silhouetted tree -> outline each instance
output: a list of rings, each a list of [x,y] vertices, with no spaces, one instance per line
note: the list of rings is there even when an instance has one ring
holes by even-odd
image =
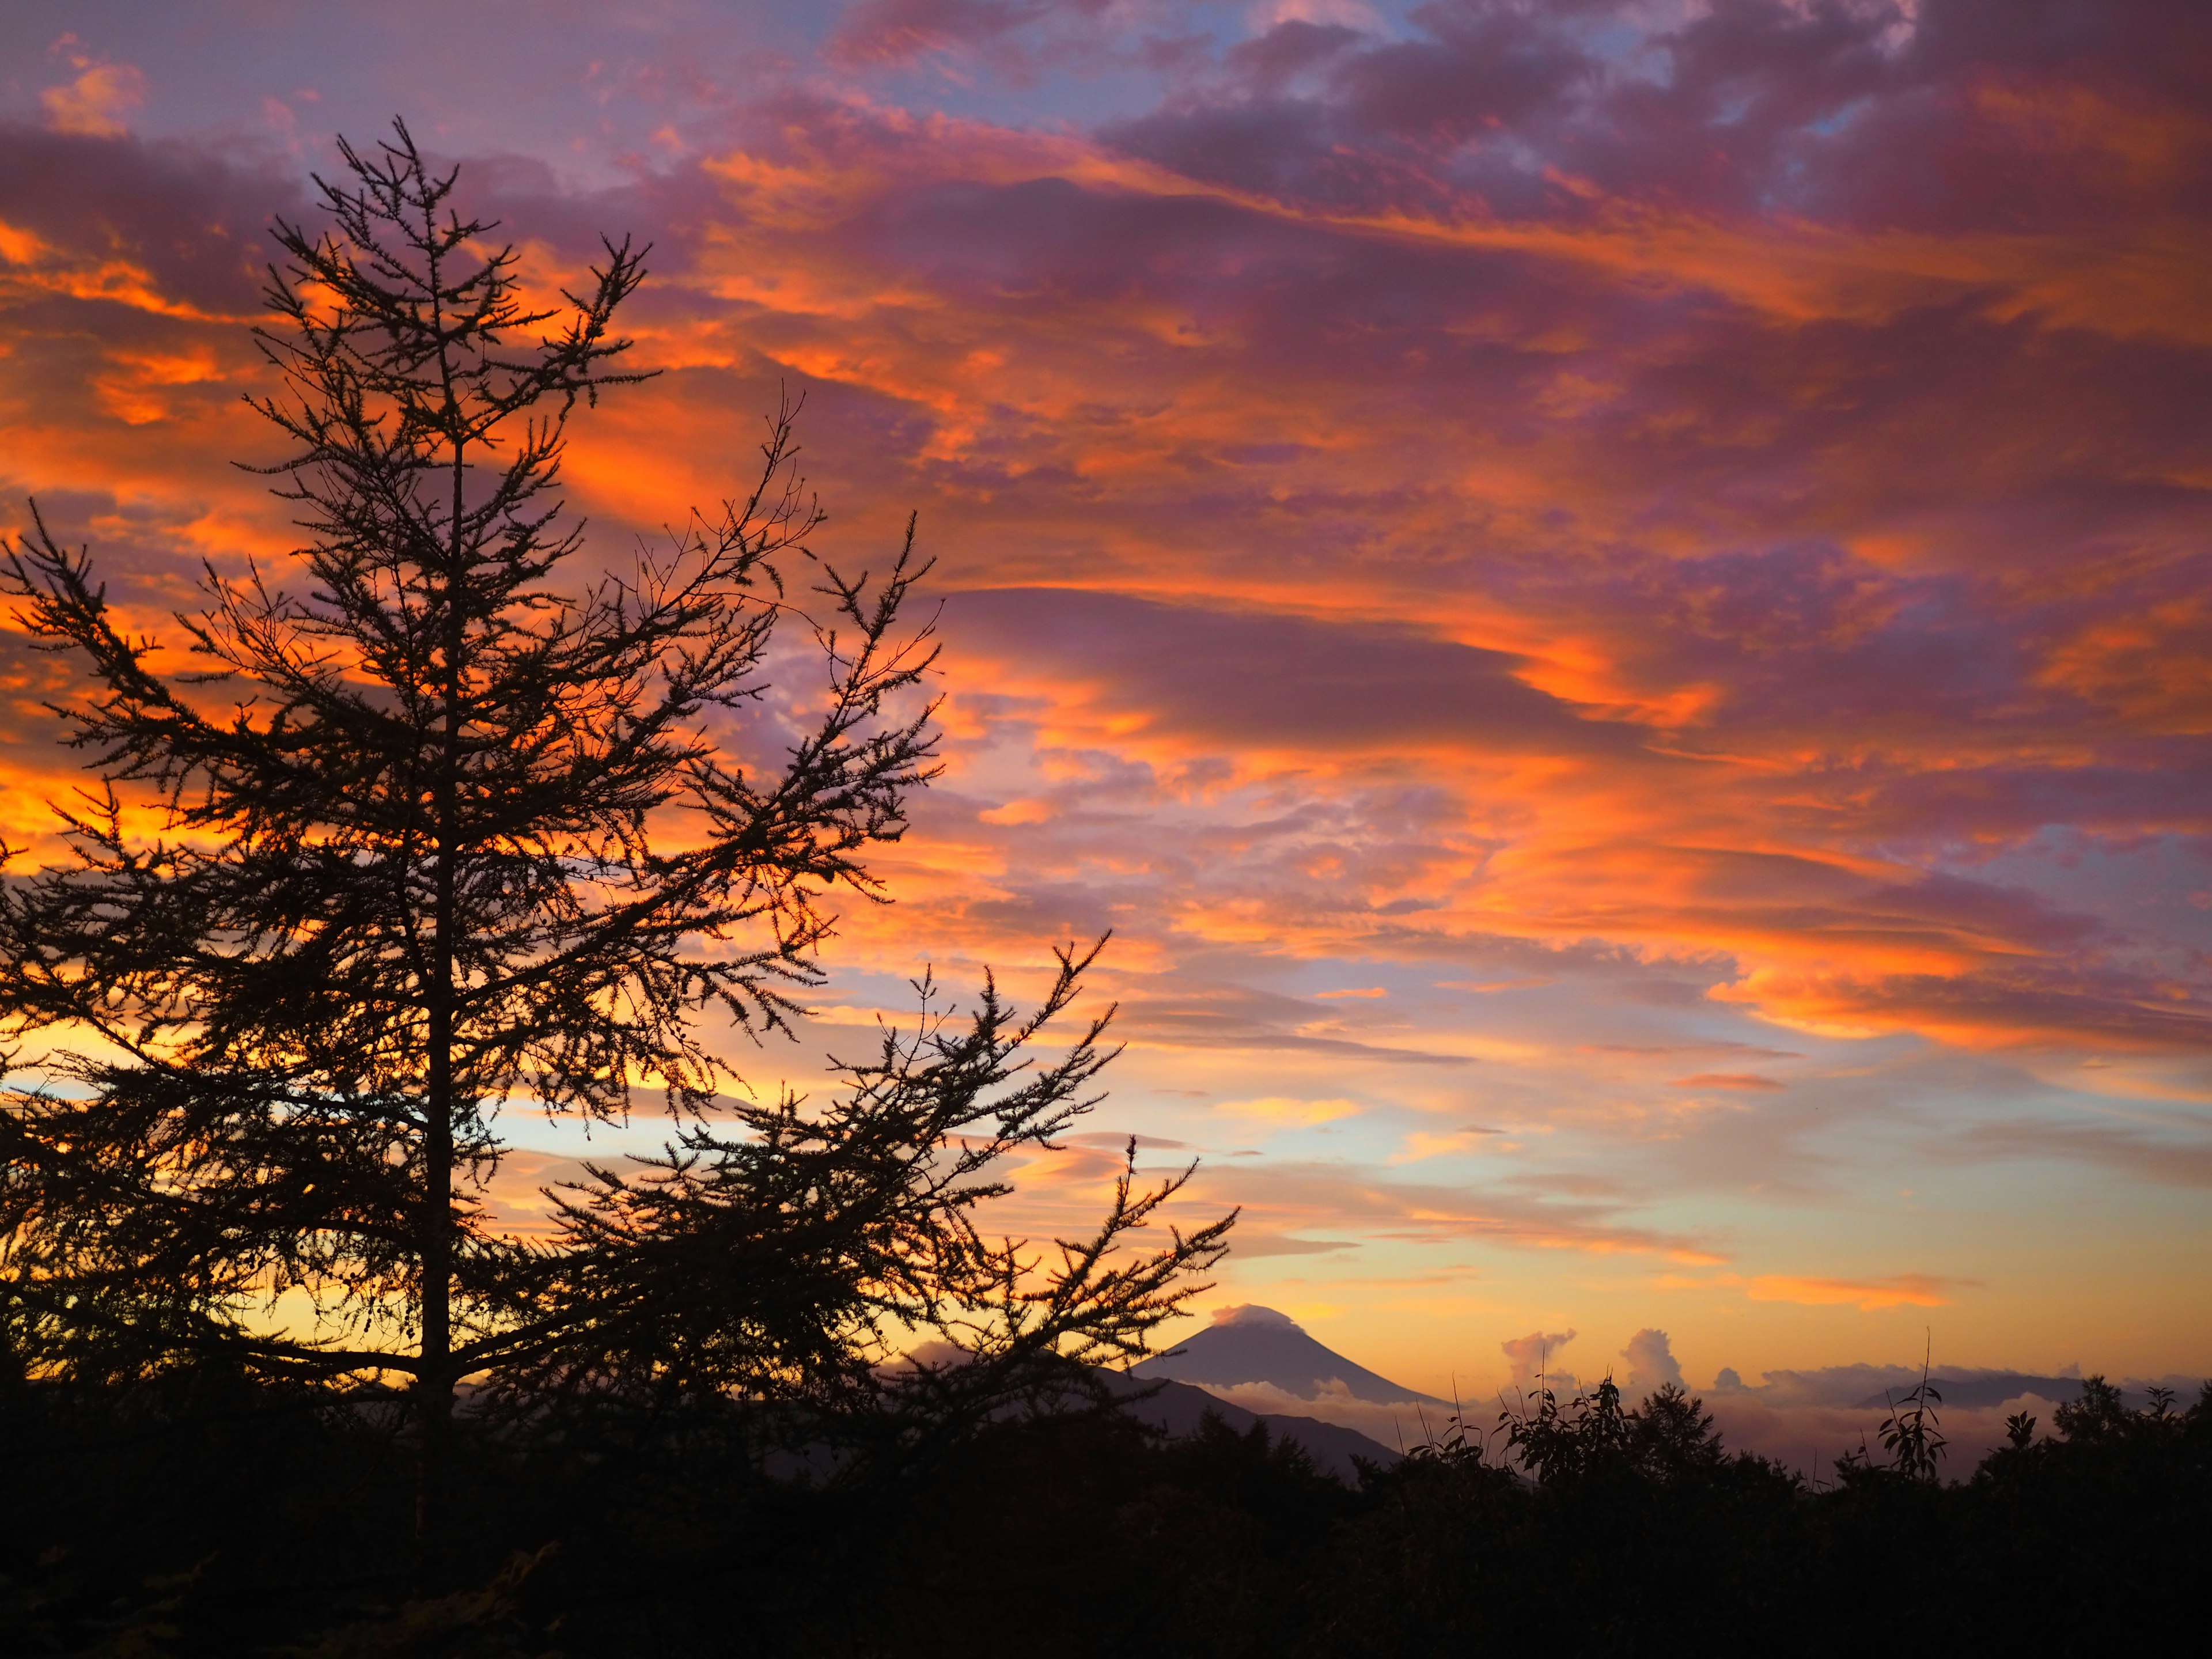
[[[9,556],[4,582],[32,635],[89,664],[94,691],[60,712],[100,782],[61,815],[73,861],[11,881],[0,898],[0,1009],[15,1084],[0,1114],[0,1332],[30,1376],[126,1378],[213,1361],[298,1381],[403,1387],[420,1426],[419,1532],[435,1534],[458,1383],[477,1376],[498,1389],[986,1407],[1035,1359],[1134,1352],[1221,1248],[1224,1224],[1128,1261],[1118,1247],[1178,1184],[1120,1192],[1100,1231],[1044,1266],[975,1227],[994,1161],[1066,1125],[1107,1055],[1095,1023],[1056,1060],[1030,1070],[1023,1051],[1070,1002],[1088,957],[1064,951],[1055,986],[1027,1017],[988,989],[964,1022],[926,997],[919,1030],[890,1034],[831,1104],[740,1099],[699,1018],[715,1009],[752,1034],[787,1028],[830,927],[832,890],[881,896],[864,855],[903,832],[907,796],[932,776],[928,629],[901,630],[919,565],[912,534],[879,580],[812,563],[811,588],[786,590],[820,514],[794,472],[790,410],[772,422],[757,486],[612,575],[562,581],[583,545],[556,493],[569,416],[629,380],[613,318],[644,276],[643,251],[621,241],[563,307],[532,308],[514,253],[459,214],[404,128],[322,191],[331,230],[279,223],[262,344],[284,388],[256,405],[295,446],[272,472],[307,538],[293,575],[205,574],[206,608],[184,617],[193,672],[165,676],[112,613],[88,561],[36,528]],[[639,1090],[661,1097],[680,1132],[662,1163],[562,1193],[551,1240],[502,1237],[486,1208],[503,1103],[620,1120]],[[760,705],[771,641],[791,617],[810,631],[826,684],[796,714],[781,766],[750,771],[717,745],[714,721]],[[883,1370],[897,1344],[933,1328],[972,1363]]]

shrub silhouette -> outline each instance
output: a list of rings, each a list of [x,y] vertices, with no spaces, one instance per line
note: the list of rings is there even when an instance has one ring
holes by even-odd
[[[1705,1654],[1777,1644],[1814,1655],[1937,1650],[2105,1653],[2114,1641],[2163,1638],[2196,1617],[2197,1553],[2212,1510],[2212,1390],[2187,1406],[2132,1409],[2097,1391],[2084,1432],[1999,1448],[1961,1483],[1905,1479],[1887,1467],[1818,1488],[1767,1462],[1728,1450],[1692,1397],[1670,1389],[1608,1412],[1592,1396],[1554,1402],[1545,1480],[1467,1436],[1456,1453],[1419,1452],[1349,1488],[1316,1474],[1295,1446],[1215,1424],[1171,1443],[1112,1411],[1000,1419],[946,1449],[925,1479],[779,1479],[718,1416],[641,1431],[625,1419],[579,1418],[559,1436],[465,1442],[469,1477],[457,1486],[466,1573],[459,1590],[404,1603],[392,1526],[412,1501],[409,1462],[394,1421],[295,1387],[204,1374],[128,1392],[13,1383],[0,1416],[0,1452],[18,1500],[0,1512],[0,1650],[71,1653],[126,1638],[179,1655],[295,1650],[695,1656],[742,1651],[866,1654],[1241,1656],[1443,1655],[1524,1646],[1573,1653]]]

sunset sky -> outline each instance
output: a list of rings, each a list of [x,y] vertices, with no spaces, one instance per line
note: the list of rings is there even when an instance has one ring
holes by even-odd
[[[167,5],[21,0],[0,11],[0,527],[20,529],[31,495],[147,628],[189,600],[199,560],[282,559],[285,515],[233,461],[279,453],[240,395],[268,385],[249,337],[270,214],[309,211],[307,173],[402,115],[552,285],[624,232],[655,246],[629,326],[659,378],[579,418],[570,496],[607,556],[741,486],[780,385],[796,393],[828,556],[878,568],[912,509],[937,567],[946,771],[884,867],[896,906],[848,918],[808,1042],[744,1057],[755,1075],[803,1077],[929,965],[957,988],[993,963],[1024,988],[1056,941],[1115,930],[1096,984],[1129,1045],[1087,1135],[1021,1171],[1025,1226],[1082,1226],[1130,1133],[1151,1169],[1199,1156],[1187,1218],[1245,1206],[1212,1305],[1264,1303],[1376,1370],[1432,1393],[1494,1384],[1537,1332],[1587,1376],[1659,1328],[1689,1378],[1911,1359],[2036,1370],[2212,1373],[2212,9],[2198,0],[970,0]],[[36,706],[57,671],[0,631],[0,837],[43,838],[70,763]],[[516,1119],[518,1193],[580,1148],[568,1128]]]

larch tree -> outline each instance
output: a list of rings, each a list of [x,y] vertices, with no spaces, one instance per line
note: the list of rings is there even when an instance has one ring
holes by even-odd
[[[557,494],[568,419],[632,380],[613,319],[644,276],[643,252],[621,241],[560,307],[526,304],[516,253],[453,206],[455,174],[431,170],[404,127],[322,188],[326,229],[277,222],[262,345],[283,386],[256,405],[292,446],[273,473],[306,538],[289,574],[205,572],[204,609],[178,617],[192,669],[168,674],[113,614],[88,561],[35,525],[5,563],[20,626],[89,669],[90,693],[57,708],[97,781],[60,813],[70,856],[0,888],[0,1019],[9,1085],[0,1107],[0,1340],[31,1376],[118,1380],[211,1361],[320,1385],[398,1391],[417,1424],[420,1535],[438,1533],[460,1383],[504,1395],[781,1401],[837,1411],[951,1400],[986,1411],[1037,1365],[1135,1355],[1223,1249],[1227,1220],[1142,1250],[1126,1248],[1181,1181],[1137,1188],[1126,1170],[1098,1231],[1043,1257],[977,1227],[1008,1152],[1043,1144],[1091,1104],[1104,1022],[1032,1059],[1093,954],[1063,951],[1053,988],[1025,1014],[988,986],[965,1017],[924,995],[921,1022],[847,1066],[827,1102],[739,1088],[708,1017],[757,1035],[789,1029],[831,927],[834,891],[883,898],[866,853],[902,834],[908,798],[933,775],[929,629],[901,623],[922,567],[908,542],[879,579],[847,578],[806,550],[820,516],[795,473],[790,410],[771,422],[757,485],[613,574],[577,575],[585,544]],[[503,1235],[488,1206],[503,1104],[617,1121],[642,1092],[675,1117],[665,1156],[558,1189],[551,1237]],[[731,717],[758,704],[778,628],[797,625],[825,675],[779,764],[748,769],[726,750]],[[951,1340],[961,1364],[887,1365],[922,1335]]]

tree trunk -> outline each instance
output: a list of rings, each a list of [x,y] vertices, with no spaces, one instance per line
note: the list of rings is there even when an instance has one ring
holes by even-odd
[[[426,1589],[433,1589],[442,1570],[455,1381],[451,1370],[452,1212],[451,1011],[448,982],[434,988],[430,1022],[431,1052],[424,1141],[426,1174],[420,1242],[422,1261],[420,1368],[415,1383],[418,1436],[417,1491],[415,1522],[418,1572]],[[441,873],[441,896],[446,898],[450,884]]]
[[[464,648],[462,514],[465,498],[464,443],[454,434],[451,531],[445,582],[444,724],[435,799],[437,865],[428,1002],[428,1057],[423,1151],[425,1174],[421,1233],[421,1341],[416,1391],[419,1436],[416,1528],[418,1574],[426,1592],[442,1588],[451,1470],[456,1376],[452,1370],[453,1215],[455,904],[460,833],[457,811],[461,732],[461,658]],[[459,416],[448,379],[448,414]]]

